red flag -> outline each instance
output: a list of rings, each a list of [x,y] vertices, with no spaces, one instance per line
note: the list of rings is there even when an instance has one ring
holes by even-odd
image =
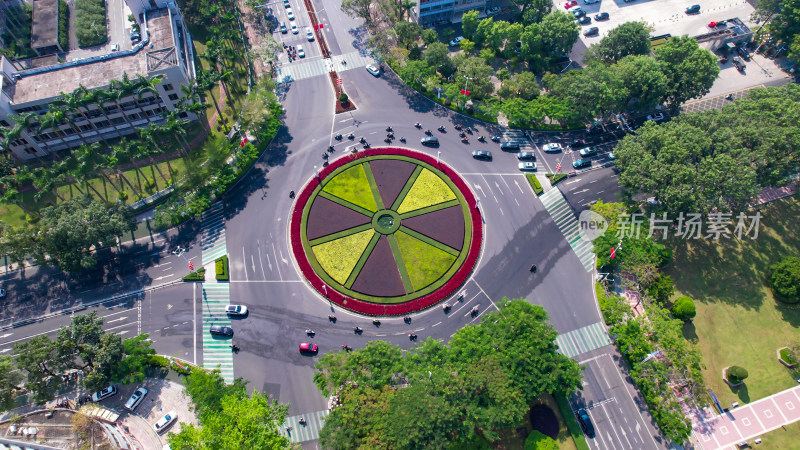
[[[556,171],[559,172],[561,171],[562,167],[560,162],[556,164]],[[613,259],[613,256],[612,257]]]
[[[240,146],[243,147],[244,147],[247,142],[248,142],[246,137],[241,141]]]
[[[324,24],[321,23],[317,25],[318,30],[319,29],[323,29]]]
[[[470,91],[462,89],[461,92],[462,95],[468,96],[470,95]]]
[[[611,258],[612,259],[616,258],[615,257],[616,248],[612,248],[610,252]]]
[[[189,270],[192,271],[194,270],[194,267],[193,262],[189,262]]]

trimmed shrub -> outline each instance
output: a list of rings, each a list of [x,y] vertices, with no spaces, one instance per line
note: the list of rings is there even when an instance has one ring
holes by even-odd
[[[800,258],[793,256],[786,257],[778,263],[770,266],[771,273],[769,281],[774,295],[781,301],[787,303],[796,303],[800,302]]]
[[[659,272],[652,284],[646,288],[646,293],[651,297],[660,303],[667,301],[674,293],[674,284],[672,279],[669,275],[665,275]]]
[[[797,352],[791,348],[784,348],[780,350],[780,358],[786,363],[792,365],[796,365],[798,361]]]
[[[746,369],[739,366],[732,366],[728,368],[726,373],[728,381],[734,384],[742,383],[749,375]]]
[[[215,264],[216,280],[219,281],[229,281],[229,276],[228,257],[224,254],[223,256],[215,260]]]
[[[182,367],[177,361],[172,361],[170,365],[170,368],[178,373],[182,375],[187,375],[187,376],[191,374],[191,366]]]
[[[157,367],[163,367],[165,368],[170,366],[170,361],[166,358],[162,356],[156,355],[150,355],[149,361],[148,362],[150,366]]]
[[[538,180],[534,174],[526,174],[526,176],[536,195],[541,195],[543,192],[543,188]]]
[[[672,313],[674,317],[681,320],[686,321],[693,319],[696,315],[696,307],[693,300],[690,297],[684,296],[676,300],[672,309]]]
[[[83,48],[103,44],[108,41],[107,32],[106,5],[104,0],[75,0],[74,4],[75,14],[75,33],[78,41],[79,47]]]
[[[345,103],[348,101],[349,97],[346,93],[341,93],[339,96],[339,100],[341,103]]]
[[[533,430],[528,436],[525,441],[525,450],[559,450],[559,445],[555,440],[537,430]]]
[[[205,280],[204,273],[205,269],[201,267],[197,270],[183,277],[183,281],[203,281]]]
[[[560,181],[568,177],[566,176],[568,175],[559,173],[560,174],[554,174],[550,173],[545,175],[550,181],[552,186],[556,184]]]
[[[59,44],[64,51],[69,51],[69,16],[70,12],[67,3],[63,0],[59,0],[59,19],[58,40]]]

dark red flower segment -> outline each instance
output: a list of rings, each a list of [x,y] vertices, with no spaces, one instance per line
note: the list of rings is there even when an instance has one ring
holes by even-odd
[[[293,252],[300,268],[304,275],[318,292],[341,307],[366,315],[382,316],[402,315],[428,308],[449,297],[467,280],[476,264],[479,256],[482,242],[482,221],[479,210],[475,206],[476,200],[464,181],[454,170],[445,164],[437,164],[436,159],[426,154],[407,149],[395,148],[376,148],[366,150],[337,159],[321,170],[318,178],[313,178],[304,188],[297,197],[291,217],[290,229]],[[437,168],[451,180],[459,190],[467,203],[472,223],[472,240],[466,259],[458,270],[442,287],[427,295],[404,303],[387,305],[372,303],[344,296],[332,288],[322,288],[325,284],[312,267],[307,258],[302,244],[301,233],[302,213],[310,197],[323,179],[338,168],[355,160],[376,155],[399,155],[419,160]]]

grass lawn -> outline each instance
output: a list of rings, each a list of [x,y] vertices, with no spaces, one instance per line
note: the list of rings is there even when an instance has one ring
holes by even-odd
[[[377,205],[362,164],[358,164],[347,169],[335,176],[327,182],[323,189],[326,192],[373,212],[378,210]]]
[[[23,227],[28,225],[25,219],[26,213],[21,207],[11,204],[0,204],[0,222],[13,227]]]
[[[367,230],[338,239],[320,244],[313,247],[314,255],[320,265],[333,279],[342,284],[346,281],[367,246],[375,233],[371,228]]]
[[[401,255],[412,285],[415,291],[426,287],[443,276],[454,262],[456,257],[400,231],[398,231],[395,235]]]
[[[779,428],[771,432],[761,436],[762,443],[759,447],[766,449],[790,449],[798,447],[798,436],[800,436],[800,422],[794,422],[794,423],[787,425],[783,428]]]
[[[797,385],[789,371],[777,361],[776,350],[791,343],[800,342],[800,306],[790,306],[776,302],[767,286],[768,266],[788,255],[797,255],[800,250],[800,227],[795,226],[800,213],[800,202],[793,197],[773,202],[762,208],[758,238],[753,240],[746,236],[740,241],[722,238],[718,243],[710,240],[673,240],[670,245],[675,251],[674,259],[665,272],[673,277],[676,285],[676,296],[687,295],[695,299],[697,307],[697,315],[694,322],[685,326],[684,333],[686,337],[698,339],[706,368],[704,374],[706,383],[715,393],[725,408],[735,401],[750,402]],[[721,378],[722,369],[733,364],[744,367],[750,374],[744,386],[732,390]],[[767,448],[789,448],[779,446]]]
[[[401,214],[448,201],[457,198],[449,186],[437,175],[427,169],[423,169],[408,192],[396,212]]]

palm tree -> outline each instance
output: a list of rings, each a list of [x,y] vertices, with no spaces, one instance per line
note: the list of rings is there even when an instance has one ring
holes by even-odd
[[[123,180],[132,190],[137,196],[137,198],[143,198],[141,192],[133,186],[124,174],[120,168],[120,161],[116,154],[116,148],[112,148],[111,151],[112,151],[110,155],[104,155],[102,160],[103,166],[115,171],[119,179]]]
[[[109,83],[109,90],[103,91],[100,95],[108,100],[113,101],[128,126],[131,130],[135,132],[135,128],[130,121],[128,116],[125,112],[120,104],[120,100],[129,95],[132,88],[130,82],[127,78],[127,74],[123,73],[123,81],[113,80]]]
[[[149,78],[137,73],[135,84],[136,95],[134,99],[140,112],[147,117],[148,123],[151,122],[150,116],[144,112],[139,102],[145,94],[150,93],[155,97],[158,98],[159,94],[156,86],[164,80],[164,75],[160,74]]]
[[[39,167],[32,170],[33,178],[33,184],[37,191],[33,199],[38,203],[45,194],[52,194],[54,193],[59,200],[64,201],[66,200],[54,188],[57,179],[57,175],[51,168]],[[54,205],[56,203],[51,201]]]
[[[107,92],[100,89],[92,90],[87,90],[83,94],[83,101],[87,103],[91,103],[97,106],[99,111],[101,112],[105,119],[114,129],[118,137],[122,138],[122,134],[119,129],[111,120],[108,115],[108,113],[104,104],[108,95]]]
[[[76,157],[82,165],[85,165],[84,170],[91,168],[91,171],[100,175],[120,194],[123,190],[121,188],[121,183],[119,188],[116,186],[108,175],[106,171],[108,168],[108,162],[104,156],[99,151],[100,147],[98,143],[94,143],[88,146],[82,144],[76,151]]]
[[[4,127],[0,127],[0,150],[8,159],[9,155],[17,162],[23,161],[11,150],[11,142],[17,137],[12,137],[12,129]]]
[[[141,144],[135,146],[134,153],[138,159],[140,157],[142,158],[147,157],[151,167],[151,172],[155,180],[155,171],[157,171],[164,182],[169,183],[167,179],[163,174],[158,165],[154,160],[152,155],[156,152],[156,148],[151,146],[152,141],[147,136],[153,132],[143,129],[145,133],[139,135],[143,137]],[[169,159],[167,159],[168,170],[172,170],[169,163]]]
[[[187,133],[184,127],[189,121],[184,119],[180,119],[177,112],[171,111],[165,116],[166,123],[164,126],[160,127],[161,131],[172,134],[181,148],[184,156],[188,156],[187,143],[183,140],[183,136]]]
[[[208,91],[212,99],[215,109],[221,118],[222,114],[217,101],[213,93],[213,87],[219,82],[218,73],[217,71],[207,70],[202,70],[195,79],[195,83],[202,91]]]
[[[109,203],[105,197],[90,183],[88,181],[91,175],[95,175],[95,164],[91,154],[83,150],[91,146],[81,146],[75,152],[74,150],[72,158],[75,162],[74,167],[70,174],[75,178],[77,184],[83,183],[88,194],[89,188],[96,194],[99,199],[107,204]]]
[[[60,129],[60,124],[63,119],[63,112],[59,111],[50,110],[40,119],[40,123],[38,129],[39,132],[43,132],[50,128],[57,138],[60,139],[62,144],[67,145],[63,133]],[[60,160],[64,159],[57,154],[57,150],[50,153]]]
[[[76,112],[81,115],[86,122],[90,125],[97,135],[100,140],[106,142],[106,140],[97,127],[88,117],[81,107],[86,108],[87,101],[85,99],[86,94],[90,91],[82,85],[80,85],[70,94],[60,92],[61,98],[55,100],[52,104],[66,109],[73,114]],[[69,120],[70,124],[74,126],[74,122],[70,117]],[[84,137],[81,133],[81,137],[84,138]]]
[[[9,117],[15,124],[8,135],[11,141],[19,138],[23,130],[33,130],[35,135],[45,144],[46,150],[46,154],[50,152],[49,147],[45,141],[40,138],[37,127],[34,126],[39,119],[37,114],[29,112],[16,115],[9,115]],[[37,158],[37,160],[42,163],[44,162],[38,154],[38,145],[35,145],[37,151],[32,154]]]

